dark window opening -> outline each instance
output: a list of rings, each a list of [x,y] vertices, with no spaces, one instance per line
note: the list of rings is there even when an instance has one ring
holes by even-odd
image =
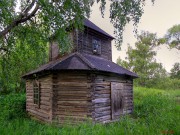
[[[94,38],[93,37],[92,43],[92,47],[94,55],[95,54],[101,54],[101,43],[100,39]]]
[[[36,106],[37,104],[39,108],[40,104],[40,83],[39,82],[35,80],[34,82],[33,80],[33,101]]]

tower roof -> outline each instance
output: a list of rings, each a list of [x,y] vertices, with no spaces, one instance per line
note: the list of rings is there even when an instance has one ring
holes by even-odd
[[[114,39],[114,37],[107,33],[96,25],[94,23],[87,19],[85,19],[84,22],[84,26],[85,26],[94,30],[101,33],[111,39]]]
[[[113,62],[100,57],[95,56],[86,54],[81,54],[76,52],[63,59],[60,60],[60,59],[53,61],[50,62],[44,65],[43,65],[37,69],[28,73],[23,76],[23,78],[27,78],[33,75],[34,74],[51,71],[59,71],[64,70],[62,71],[68,70],[73,71],[71,70],[84,71],[98,71],[102,72],[113,73],[118,75],[122,75],[129,76],[133,78],[137,78],[138,77],[137,74],[134,73],[120,66]]]

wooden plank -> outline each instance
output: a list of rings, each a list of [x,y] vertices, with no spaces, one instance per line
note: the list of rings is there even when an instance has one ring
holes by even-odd
[[[63,98],[61,97],[62,98],[57,101],[78,101],[76,100],[81,101],[87,101],[92,99],[89,97],[75,97],[77,98],[73,97],[66,97],[68,98],[64,97]]]
[[[64,91],[66,90],[59,90],[57,93],[61,95],[83,95],[81,96],[88,94],[90,92],[88,91],[75,91],[66,89],[68,90]]]
[[[110,86],[110,82],[103,82],[101,83],[95,83],[95,87],[100,86],[104,86],[102,87],[106,86]]]
[[[111,107],[109,106],[105,107],[97,108],[94,109],[95,112],[100,112],[104,111],[111,110]]]
[[[95,114],[95,118],[106,116],[107,116],[111,115],[111,111],[109,110],[101,112],[96,112]]]
[[[87,83],[83,83],[79,82],[80,83],[74,82],[59,82],[58,85],[63,86],[73,86],[78,87],[76,86],[81,87],[87,87],[88,84]]]
[[[46,119],[49,119],[49,114],[46,113],[39,110],[40,111],[36,111],[34,110],[28,109],[27,111],[31,113],[35,114],[35,117],[37,115]]]
[[[76,111],[78,112],[66,111],[59,111],[55,114],[58,115],[70,116],[79,117],[88,117],[86,116],[90,113],[84,112],[80,112]]]
[[[93,108],[99,108],[106,107],[110,106],[110,103],[103,103],[99,104],[95,104],[94,103]]]
[[[110,103],[110,99],[108,98],[97,98],[99,99],[92,100],[92,103],[98,104],[99,103]]]
[[[112,92],[109,90],[105,90],[101,91],[95,91],[94,94],[110,94]]]
[[[112,119],[111,118],[111,116],[109,114],[108,116],[104,116],[96,118],[95,117],[95,121],[104,121]]]
[[[124,99],[123,98],[124,93],[123,95],[122,92],[123,94],[124,84],[122,83],[111,82],[111,98],[112,114],[112,119],[115,119],[118,114],[119,117],[121,113],[122,113],[124,105],[123,104],[124,100],[123,102]]]
[[[87,104],[89,102],[85,101],[81,101],[75,100],[76,101],[72,100],[63,100],[65,101],[58,100],[57,103],[60,104],[64,104],[62,103],[67,104],[79,104],[79,105],[83,104]]]
[[[94,94],[94,96],[96,99],[99,98],[109,98],[109,100],[111,95],[109,94]]]

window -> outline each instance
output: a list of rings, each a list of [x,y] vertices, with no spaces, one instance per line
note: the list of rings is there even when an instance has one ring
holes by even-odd
[[[100,39],[94,38],[93,37],[92,43],[92,47],[94,55],[95,54],[101,54],[101,43]]]
[[[40,83],[36,80],[34,81],[33,82],[33,98],[34,104],[38,105],[39,108],[40,102]]]

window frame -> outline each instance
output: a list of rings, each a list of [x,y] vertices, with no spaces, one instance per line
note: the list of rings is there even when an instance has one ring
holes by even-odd
[[[33,101],[34,105],[36,105],[39,109],[40,105],[40,82],[36,80],[34,80],[33,83]]]
[[[93,54],[97,54],[100,55],[101,53],[101,40],[99,38],[95,37],[93,37],[92,40],[92,48]],[[97,41],[97,45],[96,43],[97,47],[95,47],[95,45],[94,41]],[[95,48],[96,48],[96,49],[95,50]]]

